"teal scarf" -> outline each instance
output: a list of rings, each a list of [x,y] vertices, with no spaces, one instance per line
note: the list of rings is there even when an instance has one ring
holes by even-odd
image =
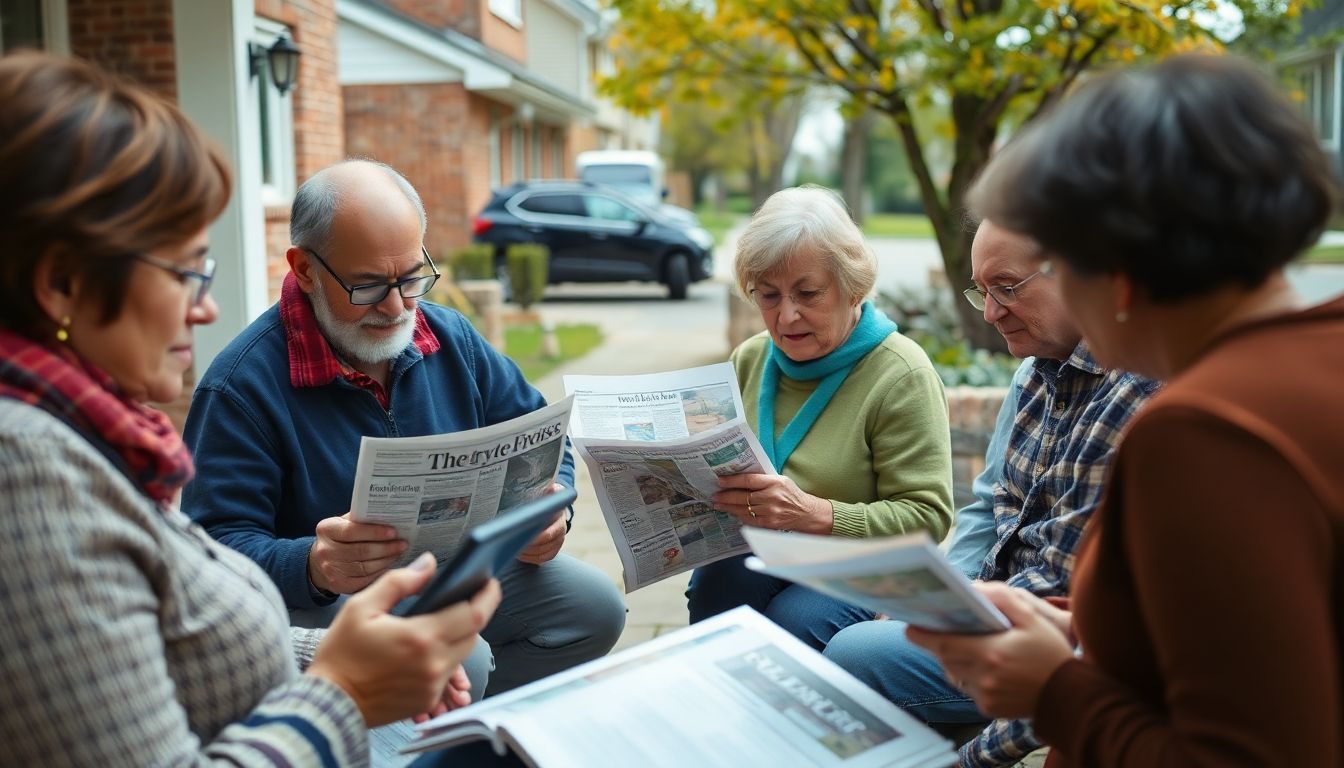
[[[897,329],[897,325],[873,306],[872,302],[865,301],[857,324],[844,344],[820,358],[804,362],[796,362],[790,359],[770,341],[760,387],[758,407],[758,434],[765,452],[778,472],[782,472],[786,462],[824,410],[855,364]],[[795,380],[807,381],[821,379],[820,383],[779,435],[775,432],[775,398],[781,374]]]

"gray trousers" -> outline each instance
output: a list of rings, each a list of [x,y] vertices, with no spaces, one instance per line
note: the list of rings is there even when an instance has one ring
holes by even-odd
[[[616,643],[624,627],[626,610],[621,593],[609,578],[596,567],[563,554],[537,567],[516,560],[497,575],[504,594],[500,605],[480,635],[475,648],[463,664],[472,684],[472,700],[478,700],[484,695],[494,695],[605,655]],[[290,611],[291,624],[303,627],[324,627],[330,624],[345,596],[329,607]]]

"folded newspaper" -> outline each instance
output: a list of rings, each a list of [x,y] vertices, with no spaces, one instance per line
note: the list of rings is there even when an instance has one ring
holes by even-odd
[[[744,606],[692,626],[449,713],[419,726],[420,736],[404,750],[412,753],[486,738],[502,756],[509,748],[530,766],[640,767],[843,766],[950,766],[957,761],[952,745],[828,660],[751,609]]]
[[[755,555],[747,559],[746,567],[804,585],[836,598],[914,625],[933,630],[963,633],[990,633],[1004,630],[1011,626],[1001,612],[971,586],[970,582],[947,559],[926,534],[860,539],[790,533],[751,527],[745,535]]]
[[[564,376],[565,390],[575,399],[570,437],[589,470],[598,502],[622,563],[627,593],[704,564],[748,551],[738,520],[713,508],[710,498],[718,489],[717,478],[736,473],[775,473],[753,431],[746,424],[736,376],[730,363],[663,373],[627,376]]]
[[[467,530],[549,491],[562,461],[573,399],[569,398],[500,424],[450,434],[399,438],[362,437],[351,503],[352,519],[361,522],[390,525],[411,545],[397,563],[403,566],[424,550],[432,551],[441,562],[457,551]]]

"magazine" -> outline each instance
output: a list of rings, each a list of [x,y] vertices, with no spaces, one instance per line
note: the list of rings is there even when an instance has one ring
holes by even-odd
[[[550,491],[562,460],[573,398],[566,399],[500,424],[450,434],[401,438],[362,437],[351,503],[352,520],[391,525],[410,545],[396,565],[403,566],[424,550],[432,551],[441,563],[454,554],[468,529]]]
[[[970,581],[948,561],[927,534],[858,539],[784,532],[750,527],[745,535],[755,555],[745,560],[748,568],[805,585],[838,599],[926,629],[949,632],[986,634],[1008,629],[1010,624],[1000,611],[972,587]]]
[[[622,563],[626,593],[698,566],[748,551],[739,520],[714,508],[709,498],[718,490],[718,477],[742,473],[775,473],[761,445],[743,417],[741,397],[732,365],[724,363],[679,371],[631,376],[564,376],[566,390],[574,400],[571,434],[577,452],[589,469],[598,502]]]
[[[692,766],[735,768],[752,765],[799,766],[950,766],[957,761],[952,745],[794,637],[746,606],[445,715],[418,726],[419,737],[404,750],[412,753],[486,738],[502,756],[509,748],[531,767]]]

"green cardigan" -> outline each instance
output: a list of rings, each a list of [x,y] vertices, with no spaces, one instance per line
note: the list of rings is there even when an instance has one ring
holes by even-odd
[[[942,384],[923,349],[899,333],[894,333],[858,362],[787,463],[784,473],[806,492],[830,500],[834,514],[833,534],[854,537],[893,535],[925,530],[937,541],[944,537],[952,520],[952,479],[948,412]],[[764,332],[740,344],[731,357],[741,388],[747,421],[756,430],[760,385],[769,338]],[[776,400],[776,425],[781,430],[820,382],[781,378]]]

